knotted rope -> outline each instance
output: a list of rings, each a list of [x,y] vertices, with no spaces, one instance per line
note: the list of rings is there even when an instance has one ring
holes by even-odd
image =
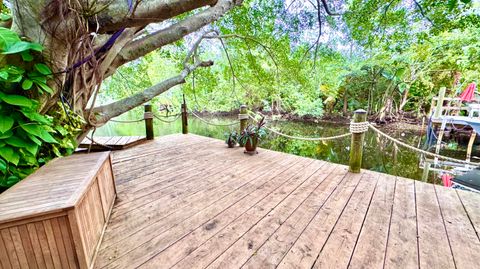
[[[365,121],[366,122],[355,122],[351,121],[350,124],[349,129],[350,133],[354,134],[363,133],[367,132],[369,127],[369,122]]]

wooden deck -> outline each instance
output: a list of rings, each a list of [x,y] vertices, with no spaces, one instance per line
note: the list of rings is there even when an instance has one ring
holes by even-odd
[[[368,171],[357,174],[348,173],[344,166],[261,149],[257,156],[245,156],[240,148],[228,149],[222,141],[191,135],[171,135],[122,151],[115,152],[113,168],[116,175],[118,198],[97,257],[94,268],[342,268],[477,268],[480,263],[480,195]]]
[[[91,147],[91,150],[95,151],[116,150],[120,150],[129,148],[142,143],[147,140],[145,136],[115,136],[109,137],[99,136],[93,138],[94,142],[93,142],[88,138],[86,138],[80,143],[79,148],[87,148]]]

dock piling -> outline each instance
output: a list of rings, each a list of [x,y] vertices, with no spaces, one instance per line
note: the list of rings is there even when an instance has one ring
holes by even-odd
[[[188,116],[187,107],[185,99],[185,96],[183,96],[183,104],[181,105],[181,109],[182,117],[181,115],[182,121],[182,134],[188,134]]]
[[[351,145],[350,149],[349,164],[349,171],[353,173],[360,173],[361,169],[363,153],[363,147],[365,132],[352,132]],[[366,122],[367,118],[367,114],[365,110],[359,109],[354,112],[353,123]]]
[[[154,138],[153,120],[152,105],[148,103],[144,105],[144,115],[146,134],[146,139],[149,140],[153,140]]]
[[[243,130],[247,127],[248,120],[247,107],[246,105],[241,105],[238,117],[240,122],[239,133],[240,134],[241,134]],[[243,146],[241,142],[239,142],[240,146]]]

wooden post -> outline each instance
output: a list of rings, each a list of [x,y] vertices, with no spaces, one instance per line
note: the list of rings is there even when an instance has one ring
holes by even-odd
[[[446,89],[445,87],[441,87],[439,93],[438,97],[434,114],[434,118],[439,118],[442,114],[442,109],[445,95],[446,91]]]
[[[240,117],[239,115],[240,121],[240,128],[239,133],[241,133],[247,126],[248,119],[247,110],[247,106],[245,105],[241,105],[240,108]]]
[[[349,171],[353,173],[360,173],[361,169],[363,153],[363,147],[365,132],[361,133],[352,133],[350,152],[349,167]],[[365,110],[359,109],[354,112],[353,123],[365,122],[367,118],[367,114]]]
[[[474,143],[477,134],[475,130],[472,130],[471,136],[467,147],[467,152],[466,161],[470,161],[471,160],[471,156],[472,150]]]
[[[188,118],[187,107],[185,99],[185,96],[183,96],[183,104],[181,105],[182,121],[182,134],[188,134]]]
[[[146,139],[149,140],[153,140],[154,138],[153,119],[152,109],[152,105],[150,104],[145,104],[144,107],[144,115],[146,134]]]
[[[429,173],[431,167],[431,163],[426,161],[425,161],[423,170],[422,179],[423,182],[427,182],[428,181]]]
[[[239,117],[240,125],[238,134],[241,134],[243,130],[247,127],[248,121],[247,107],[246,105],[242,105],[240,106]],[[239,141],[239,146],[242,147],[245,145],[243,143]]]

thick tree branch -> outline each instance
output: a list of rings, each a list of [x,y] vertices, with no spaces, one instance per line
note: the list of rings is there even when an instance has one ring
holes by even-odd
[[[196,52],[202,40],[206,37],[206,33],[195,43],[188,53],[183,63],[183,70],[177,75],[161,82],[141,92],[113,103],[93,108],[93,110],[88,112],[89,115],[93,115],[88,120],[91,125],[96,126],[102,125],[112,118],[120,115],[148,101],[173,87],[184,83],[187,76],[199,67],[208,67],[213,65],[213,61],[201,61],[196,58]],[[193,60],[192,66],[188,63]]]
[[[162,0],[133,0],[134,9],[132,15],[127,0],[102,0],[96,5],[99,6],[105,5],[106,7],[96,18],[92,17],[91,24],[96,26],[98,22],[101,32],[105,32],[114,31],[126,27],[136,27],[146,25],[150,23],[163,21],[174,17],[186,12],[191,11],[206,6],[216,4],[217,0],[172,0],[168,1]]]
[[[120,115],[144,103],[149,101],[155,97],[175,86],[185,83],[185,79],[191,72],[200,67],[207,67],[213,65],[213,61],[202,61],[186,68],[178,75],[163,81],[141,92],[134,95],[110,104],[94,108],[92,114],[97,117],[89,122],[94,123],[97,125],[102,125],[112,118]]]
[[[117,68],[125,63],[141,57],[163,46],[179,40],[188,34],[192,33],[209,24],[217,20],[227,12],[243,1],[237,0],[219,0],[216,5],[190,17],[182,21],[165,28],[145,37],[133,41],[125,46],[123,50],[119,54],[117,58],[112,64],[112,68]]]

